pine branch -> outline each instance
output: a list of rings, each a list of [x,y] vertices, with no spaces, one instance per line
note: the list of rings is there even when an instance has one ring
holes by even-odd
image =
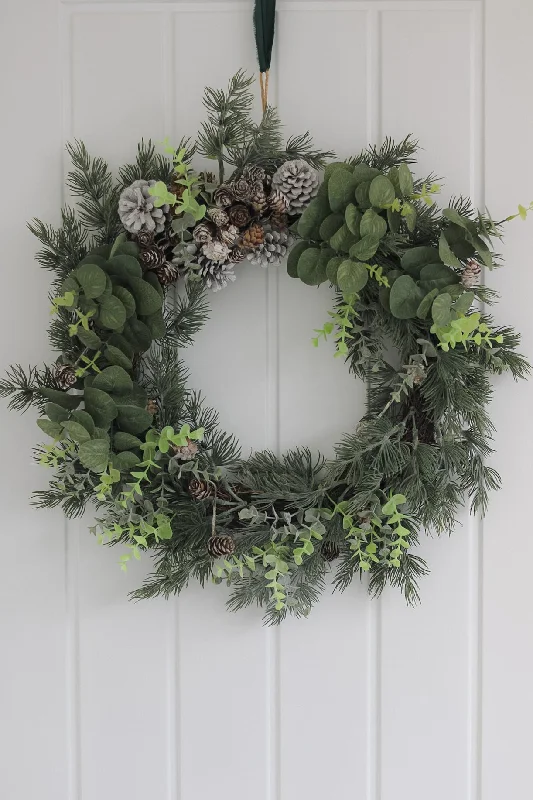
[[[57,229],[37,219],[33,219],[28,225],[30,232],[37,237],[43,246],[36,254],[37,261],[46,269],[53,271],[61,282],[87,253],[87,231],[77,218],[74,210],[68,207],[64,207],[61,212],[62,225]]]
[[[111,243],[121,230],[120,221],[118,215],[118,200],[121,188],[113,185],[113,179],[106,162],[100,158],[93,159],[89,154],[83,142],[76,140],[67,144],[67,151],[71,159],[73,168],[67,175],[67,185],[72,194],[79,198],[78,203],[79,214],[81,221],[86,228],[93,232],[97,243]]]
[[[44,387],[56,389],[60,389],[57,383],[54,373],[50,367],[44,365],[42,369],[29,366],[26,372],[20,364],[15,364],[8,369],[4,378],[0,380],[0,397],[11,398],[8,405],[9,409],[24,412],[32,405],[42,410],[47,401],[40,393],[40,389]]]
[[[374,168],[384,171],[388,170],[403,163],[410,164],[415,163],[416,159],[413,157],[419,148],[419,144],[417,140],[413,138],[411,133],[398,143],[388,136],[380,147],[372,145],[365,149],[357,156],[348,161],[353,164],[365,163]]]
[[[162,181],[167,184],[171,179],[173,172],[173,164],[169,159],[156,152],[155,146],[151,140],[146,141],[142,140],[137,147],[137,153],[135,162],[124,166],[119,169],[119,174],[122,187],[127,187],[137,180],[151,180]],[[177,149],[186,148],[187,152],[185,160],[189,161],[192,157],[195,148],[190,148],[190,143],[188,139],[182,139],[179,144]]]
[[[176,296],[167,295],[165,316],[167,329],[165,340],[171,347],[185,347],[192,344],[194,337],[207,321],[209,314],[209,305],[206,299],[205,288],[202,282],[190,280],[186,284],[186,296]]]

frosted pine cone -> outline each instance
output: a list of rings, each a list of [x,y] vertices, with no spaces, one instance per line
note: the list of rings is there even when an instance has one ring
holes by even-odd
[[[274,174],[272,181],[272,188],[280,190],[288,199],[288,213],[292,215],[301,213],[313,197],[317,194],[319,181],[317,170],[312,167],[302,159],[296,159],[283,163]]]
[[[215,191],[213,195],[213,200],[218,207],[223,208],[230,206],[234,203],[235,199],[232,192],[231,188],[226,184],[221,184]]]
[[[77,379],[74,368],[69,364],[56,364],[55,371],[55,378],[59,387],[64,390],[68,390],[76,383]]]
[[[219,535],[215,534],[207,541],[207,549],[210,555],[216,558],[232,555],[235,551],[235,543],[233,537],[229,535]]]
[[[160,284],[164,287],[166,287],[175,282],[176,282],[179,276],[179,272],[177,266],[167,261],[164,264],[154,270]]]
[[[236,281],[236,277],[233,270],[233,263],[229,262],[225,263],[212,261],[201,254],[197,260],[199,268],[199,274],[206,286],[216,292],[227,287],[228,283]]]
[[[339,545],[335,542],[327,541],[322,544],[320,551],[322,556],[325,560],[329,562],[333,561],[340,556],[340,550]]]
[[[479,284],[482,266],[473,258],[469,258],[466,263],[466,265],[461,278],[461,283],[465,289],[472,289]]]
[[[136,242],[140,248],[147,248],[151,246],[154,241],[154,237],[153,233],[146,230],[143,230],[136,234],[134,238]]]
[[[193,238],[196,244],[204,244],[211,241],[216,234],[216,225],[212,222],[208,220],[202,220],[196,224],[193,230]]]
[[[212,495],[213,491],[211,485],[206,481],[196,478],[192,478],[189,483],[188,488],[189,495],[196,500],[203,500]]]
[[[165,227],[166,215],[169,210],[169,205],[158,207],[154,206],[154,198],[149,194],[149,190],[157,181],[136,180],[120,194],[118,210],[120,219],[124,227],[128,232],[136,234],[142,231],[161,233]]]
[[[230,223],[240,228],[245,228],[250,223],[251,219],[250,211],[247,205],[241,203],[237,203],[228,208],[228,214]]]
[[[253,183],[243,176],[230,183],[230,188],[236,200],[246,202],[251,202],[256,188]]]
[[[239,235],[239,229],[234,225],[229,225],[219,229],[219,237],[221,242],[230,248],[233,247],[236,242]]]
[[[244,168],[243,173],[244,178],[254,184],[259,183],[264,183],[266,179],[266,172],[264,168],[256,165],[249,165]]]
[[[216,240],[212,240],[205,243],[202,248],[203,255],[208,259],[215,262],[224,262],[228,260],[230,249],[224,242]]]
[[[155,269],[163,265],[166,260],[165,254],[163,250],[156,246],[151,246],[145,249],[141,249],[139,255],[139,260],[146,269]]]
[[[257,246],[255,250],[248,254],[248,260],[253,264],[257,264],[265,268],[271,265],[279,265],[286,254],[291,242],[291,237],[286,231],[269,230],[265,231],[263,243]]]
[[[220,208],[216,207],[212,207],[207,212],[209,217],[212,221],[218,228],[226,226],[229,222],[229,218],[227,212]]]

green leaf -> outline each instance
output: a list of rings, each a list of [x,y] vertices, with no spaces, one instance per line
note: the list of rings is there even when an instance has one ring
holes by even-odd
[[[87,387],[84,394],[86,411],[90,414],[94,421],[96,426],[106,429],[108,428],[112,420],[116,418],[118,411],[114,401],[107,393],[97,388]]]
[[[109,460],[109,444],[103,439],[94,439],[80,444],[79,453],[79,458],[84,467],[92,471],[98,473],[105,471]]]
[[[129,285],[135,300],[137,313],[140,316],[148,316],[153,314],[157,311],[161,309],[162,301],[158,292],[146,281],[141,278],[136,278],[132,277],[129,281]]]
[[[455,301],[453,305],[454,310],[459,314],[467,314],[475,298],[474,292],[467,291],[462,293]]]
[[[347,225],[343,224],[341,228],[330,238],[329,243],[331,247],[334,251],[348,253],[352,245],[357,241],[359,237],[351,232]]]
[[[54,422],[48,419],[42,418],[37,420],[37,424],[42,431],[49,436],[56,440],[58,440],[62,437],[63,433],[63,429],[60,423]]]
[[[69,411],[65,408],[57,404],[52,402],[48,402],[45,406],[45,412],[49,418],[53,422],[61,422],[69,418]]]
[[[140,448],[143,443],[141,439],[129,433],[118,431],[113,438],[113,445],[116,451],[121,451],[132,450]]]
[[[434,288],[425,296],[419,305],[416,314],[416,316],[421,319],[425,319],[430,311],[433,301],[439,292],[439,288]]]
[[[126,309],[120,300],[114,295],[107,295],[101,299],[98,321],[102,326],[111,330],[117,330],[122,328],[126,320]]]
[[[363,237],[351,247],[349,253],[351,257],[361,261],[366,261],[374,256],[378,248],[380,241],[378,237],[372,234],[368,234]]]
[[[310,243],[307,241],[302,241],[296,243],[292,248],[287,259],[287,272],[291,278],[298,278],[298,273],[297,269],[298,261],[303,252],[310,247]]]
[[[167,329],[162,309],[160,308],[153,314],[143,317],[142,320],[147,326],[154,340],[160,339],[166,335]]]
[[[356,186],[355,193],[355,197],[358,204],[361,208],[369,208],[372,204],[369,198],[369,193],[371,181],[365,181],[360,183]]]
[[[407,275],[401,275],[392,285],[389,298],[390,308],[391,313],[398,319],[409,319],[415,317],[419,306],[424,296],[424,292],[417,285],[411,276]]]
[[[118,255],[108,260],[108,269],[110,273],[122,279],[128,281],[131,277],[142,278],[142,269],[137,259],[127,255]]]
[[[124,326],[123,335],[131,345],[135,352],[143,352],[149,349],[152,342],[152,338],[149,328],[140,320],[135,317],[131,317]]]
[[[84,426],[73,420],[67,420],[62,423],[63,428],[76,443],[82,443],[90,440],[91,436]]]
[[[363,238],[368,235],[371,235],[380,240],[387,232],[387,223],[384,218],[379,215],[372,209],[368,209],[363,216],[360,223],[360,234]]]
[[[440,327],[444,327],[448,325],[452,318],[451,306],[452,298],[447,292],[436,297],[432,305],[432,319],[436,326]]]
[[[300,257],[298,264],[298,277],[306,284],[312,286],[318,285],[326,279],[326,267],[321,260],[321,253],[319,249],[315,248],[307,248]]]
[[[326,267],[326,272],[328,280],[334,285],[338,285],[337,282],[337,272],[340,265],[344,259],[342,256],[337,256],[330,259]]]
[[[135,242],[128,240],[120,243],[117,247],[113,255],[125,255],[135,257],[133,258],[138,259],[139,251],[139,246]]]
[[[65,392],[50,388],[44,387],[39,389],[39,393],[47,399],[66,409],[73,410],[79,405],[83,398],[83,395],[78,395],[68,394]]]
[[[353,203],[348,203],[350,204],[346,207],[344,219],[349,231],[353,234],[358,237],[361,235],[360,229],[360,225],[362,218],[361,212],[359,210]]]
[[[415,207],[410,203],[406,201],[403,205],[401,215],[405,220],[408,229],[411,233],[415,231],[416,226],[417,214]]]
[[[77,330],[76,336],[85,347],[92,350],[97,350],[101,348],[102,342],[101,338],[92,330],[86,330],[80,325]]]
[[[81,286],[86,297],[92,299],[100,297],[104,292],[106,288],[106,274],[101,267],[95,264],[85,263],[75,269],[73,273],[74,276]]]
[[[380,175],[380,171],[378,169],[370,167],[367,163],[361,162],[354,167],[353,172],[353,176],[356,186],[364,182],[369,184],[376,176]]]
[[[328,241],[337,231],[341,229],[344,223],[344,218],[342,214],[336,214],[332,213],[327,216],[320,226],[319,233],[320,238],[324,241]]]
[[[413,194],[413,180],[411,172],[407,164],[403,163],[398,167],[398,177],[400,190],[403,196],[408,197]]]
[[[366,284],[368,280],[368,272],[364,265],[358,262],[350,260],[344,260],[338,268],[337,277],[337,281],[340,289],[345,293],[358,293]]]
[[[353,175],[345,169],[337,169],[332,173],[328,183],[328,199],[331,210],[336,213],[344,213],[346,207],[354,197],[355,183]]]
[[[128,289],[119,285],[113,286],[113,293],[120,301],[124,305],[126,312],[126,318],[130,317],[136,313],[136,305],[134,297]]]
[[[302,214],[298,222],[297,229],[299,235],[304,239],[317,239],[319,236],[319,230],[322,223],[331,212],[327,198],[323,196],[316,196],[309,204]]]
[[[114,393],[122,393],[131,391],[133,387],[132,379],[125,369],[119,366],[114,365],[106,368],[96,375],[93,381],[92,385],[94,389],[101,389],[102,391]]]
[[[450,220],[453,223],[462,227],[471,234],[476,235],[477,233],[477,228],[474,222],[466,218],[459,214],[456,210],[451,208],[447,208],[442,211],[443,216]]]
[[[110,346],[117,348],[121,351],[130,359],[133,359],[134,351],[131,345],[126,339],[123,335],[115,332],[109,338],[107,343],[109,347]],[[118,365],[124,366],[122,363]]]
[[[117,454],[113,454],[111,458],[112,463],[115,468],[122,472],[128,472],[140,463],[140,457],[129,451],[123,451]]]
[[[471,235],[467,238],[475,248],[480,258],[484,265],[491,269],[494,267],[492,255],[486,244],[479,236],[475,235]]]
[[[112,345],[107,345],[103,354],[106,359],[109,363],[123,368],[124,370],[131,371],[133,366],[131,359],[126,356],[120,349]]]
[[[395,198],[395,191],[394,186],[390,180],[383,175],[378,175],[373,179],[369,189],[369,199],[372,206],[384,208],[392,204],[392,203]]]
[[[72,419],[81,425],[87,430],[91,437],[95,434],[95,426],[94,421],[90,414],[83,410],[76,410],[72,412],[71,417]]]
[[[126,232],[121,232],[115,239],[111,247],[110,256],[111,258],[117,254],[117,251],[121,244],[127,241],[127,237]]]
[[[149,428],[153,420],[153,415],[147,411],[135,405],[118,403],[118,409],[117,424],[122,431],[135,435],[143,432]]]
[[[160,296],[162,301],[164,300],[164,293],[163,288],[160,283],[157,276],[153,271],[149,270],[144,275],[144,280],[148,282],[152,287],[156,289],[156,290]]]
[[[426,293],[434,288],[442,289],[451,284],[459,282],[459,278],[455,272],[450,268],[441,263],[429,264],[423,267],[420,272],[420,285]]]
[[[432,264],[439,262],[439,254],[437,249],[433,247],[420,246],[408,249],[402,256],[400,262],[403,269],[414,278],[419,278],[422,267]]]
[[[459,260],[453,252],[445,237],[445,233],[441,232],[439,239],[439,256],[442,262],[448,266],[453,267],[461,267],[461,264]]]
[[[324,172],[324,182],[327,184],[331,177],[334,172],[338,169],[343,169],[348,172],[352,174],[353,170],[352,165],[344,161],[339,162],[331,162],[326,165]]]

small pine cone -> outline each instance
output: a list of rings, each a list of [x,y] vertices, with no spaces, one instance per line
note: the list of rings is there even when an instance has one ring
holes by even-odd
[[[230,206],[234,203],[235,199],[232,190],[228,184],[222,184],[218,186],[213,195],[213,200],[217,206],[221,208],[225,208]]]
[[[245,167],[242,174],[245,179],[254,184],[259,183],[263,184],[265,181],[267,176],[264,168],[256,165],[250,165]]]
[[[139,260],[145,269],[155,269],[161,266],[165,263],[166,259],[164,250],[154,245],[145,249],[141,249],[139,255]]]
[[[264,236],[264,241],[254,250],[247,255],[248,259],[251,263],[259,265],[266,268],[271,265],[279,265],[287,253],[288,248],[291,243],[291,239],[289,235],[286,231],[272,230],[266,230]]]
[[[218,207],[213,207],[208,210],[207,214],[216,227],[219,228],[229,225],[229,217],[226,211]]]
[[[229,248],[233,247],[239,235],[239,230],[237,226],[233,225],[228,225],[219,229],[219,235],[221,242]]]
[[[254,249],[263,243],[264,239],[264,229],[261,225],[253,223],[243,234],[241,242],[241,246],[246,249]]]
[[[158,405],[156,400],[154,399],[150,399],[147,401],[146,410],[147,412],[153,415],[157,414],[158,410]]]
[[[340,549],[337,543],[329,541],[325,541],[322,545],[320,550],[321,554],[326,561],[331,562],[338,558],[340,554]]]
[[[287,213],[289,206],[289,200],[283,192],[274,188],[270,193],[268,197],[268,205],[273,214],[284,215]]]
[[[170,448],[174,456],[181,460],[187,461],[194,457],[197,453],[199,448],[197,443],[192,440],[188,439],[187,441],[187,445],[179,446],[171,445]]]
[[[254,184],[249,180],[242,176],[233,181],[232,181],[230,185],[234,198],[239,201],[247,202],[251,202],[254,194],[255,188]]]
[[[466,263],[466,265],[461,278],[461,283],[465,289],[471,289],[478,285],[482,269],[480,264],[474,258],[469,258]]]
[[[227,244],[221,241],[216,240],[212,240],[205,243],[202,248],[202,252],[205,257],[211,261],[218,262],[227,262],[230,250]]]
[[[319,179],[317,170],[312,167],[302,159],[296,159],[283,163],[274,174],[272,185],[274,189],[278,189],[287,197],[289,204],[288,213],[292,215],[300,214],[310,201],[318,192]]]
[[[179,200],[181,198],[186,187],[177,181],[182,179],[176,175],[172,180],[167,189]]]
[[[153,245],[154,239],[154,233],[144,230],[142,230],[134,236],[134,239],[141,249],[144,248],[148,248]]]
[[[227,287],[230,282],[237,280],[233,270],[233,263],[230,262],[226,263],[212,261],[201,254],[197,259],[197,263],[200,268],[199,275],[204,280],[206,287],[216,292]]]
[[[175,282],[179,276],[179,271],[176,265],[166,261],[163,265],[154,270],[155,275],[156,274],[160,284],[164,287],[166,287]]]
[[[217,230],[215,224],[208,220],[202,220],[193,228],[193,238],[196,244],[204,244],[211,241],[216,234]]]
[[[207,550],[211,556],[217,558],[232,555],[235,551],[235,543],[233,537],[229,535],[218,535],[214,534],[207,542]]]
[[[269,219],[269,223],[271,228],[279,231],[287,231],[289,222],[286,214],[272,214]]]
[[[118,210],[119,216],[123,226],[128,232],[136,234],[143,230],[150,232],[158,233],[164,230],[166,222],[166,216],[170,210],[167,204],[160,207],[155,206],[154,198],[150,194],[150,189],[156,184],[156,180],[136,180],[122,191],[119,199]]]
[[[196,478],[192,478],[189,483],[188,488],[189,495],[196,500],[203,500],[213,495],[212,486],[206,481]]]
[[[68,390],[76,383],[77,379],[74,367],[69,364],[56,364],[55,371],[55,378],[58,386],[63,390]]]
[[[230,263],[238,263],[244,260],[249,252],[243,248],[237,245],[232,248],[230,252],[229,259]]]
[[[263,184],[260,182],[253,183],[253,190],[249,201],[256,213],[261,214],[264,212],[268,205],[267,195],[266,195]]]
[[[227,209],[230,223],[242,229],[246,227],[251,222],[251,216],[249,208],[245,204],[240,203],[232,205]]]

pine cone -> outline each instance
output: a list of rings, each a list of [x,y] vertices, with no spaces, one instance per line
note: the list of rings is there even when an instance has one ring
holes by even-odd
[[[285,194],[278,189],[272,189],[268,197],[268,205],[272,212],[272,213],[280,215],[287,213],[289,206],[289,201]]]
[[[193,230],[193,238],[196,244],[203,244],[212,241],[217,231],[216,225],[212,222],[208,220],[202,220],[196,224]]]
[[[141,249],[150,247],[154,241],[154,233],[146,230],[142,230],[134,236],[134,239]]]
[[[242,246],[237,245],[232,248],[230,252],[229,259],[230,263],[238,263],[242,261],[247,257],[248,251],[241,247]]]
[[[229,184],[234,197],[238,201],[251,202],[256,188],[252,182],[246,178],[241,176]]]
[[[260,214],[264,212],[268,205],[267,196],[263,185],[261,182],[252,183],[252,192],[249,201],[256,213]]]
[[[233,195],[232,190],[228,184],[222,184],[218,186],[213,195],[213,200],[217,206],[221,208],[225,208],[232,205],[235,199]]]
[[[212,486],[206,481],[200,479],[194,478],[190,480],[188,487],[188,492],[193,499],[201,501],[213,495]]]
[[[192,440],[187,439],[187,445],[182,446],[170,445],[170,448],[174,456],[181,460],[187,461],[193,458],[197,453],[199,448],[197,443]]]
[[[242,237],[241,246],[247,249],[254,249],[263,243],[264,239],[264,230],[262,226],[258,224],[252,224],[245,232]]]
[[[250,182],[254,184],[259,183],[263,184],[265,181],[267,176],[264,168],[260,166],[254,165],[249,165],[244,168],[242,173],[243,177]]]
[[[318,172],[302,159],[296,159],[283,163],[274,174],[272,182],[273,189],[278,189],[286,196],[289,204],[288,213],[292,215],[301,213],[313,197],[317,194],[319,181]]]
[[[58,386],[63,390],[68,390],[76,383],[77,379],[74,367],[69,364],[56,364],[55,369],[55,378]]]
[[[338,558],[340,554],[340,550],[339,545],[335,542],[325,541],[322,545],[320,550],[321,554],[326,561],[331,562]]]
[[[135,234],[143,230],[150,232],[161,232],[165,229],[166,215],[169,211],[169,205],[158,207],[154,206],[154,198],[149,194],[149,190],[157,181],[136,180],[128,187],[122,191],[119,200],[118,210],[120,219],[125,229],[129,232]]]
[[[200,255],[196,260],[200,268],[199,273],[200,277],[204,280],[206,286],[215,292],[227,287],[228,283],[237,280],[233,270],[233,263],[229,262],[225,263],[212,261],[204,255]]]
[[[219,235],[220,241],[224,244],[229,248],[233,247],[239,235],[239,230],[237,226],[233,225],[229,225],[219,229]]]
[[[213,207],[208,210],[207,214],[216,227],[219,228],[229,225],[229,217],[226,211],[217,207]]]
[[[165,251],[154,245],[145,249],[140,248],[139,256],[139,260],[146,269],[155,269],[163,265],[166,262]]]
[[[235,551],[235,543],[233,537],[229,535],[218,535],[214,534],[207,542],[207,549],[210,555],[215,558],[228,556],[233,554]]]
[[[154,415],[158,413],[158,405],[156,400],[154,399],[149,399],[147,402],[146,407],[146,411],[151,414]]]
[[[286,255],[291,242],[289,234],[285,231],[271,230],[265,230],[263,243],[257,246],[255,250],[248,254],[248,259],[251,263],[260,265],[265,268],[271,265],[279,265]]]
[[[202,248],[202,252],[205,257],[211,261],[218,262],[227,262],[229,256],[230,248],[224,242],[216,240],[212,240],[205,243]]]
[[[246,227],[251,222],[251,216],[249,208],[244,204],[241,203],[232,205],[228,209],[228,214],[230,223],[242,229]]]
[[[471,289],[478,285],[482,269],[480,264],[474,258],[469,258],[466,263],[466,265],[461,277],[461,283],[465,289]]]
[[[154,272],[156,274],[160,284],[164,287],[166,287],[175,282],[179,276],[179,272],[177,266],[167,261],[163,265],[155,269]]]
[[[177,175],[174,175],[167,189],[179,200],[181,198],[186,187],[178,182],[182,178]]]

